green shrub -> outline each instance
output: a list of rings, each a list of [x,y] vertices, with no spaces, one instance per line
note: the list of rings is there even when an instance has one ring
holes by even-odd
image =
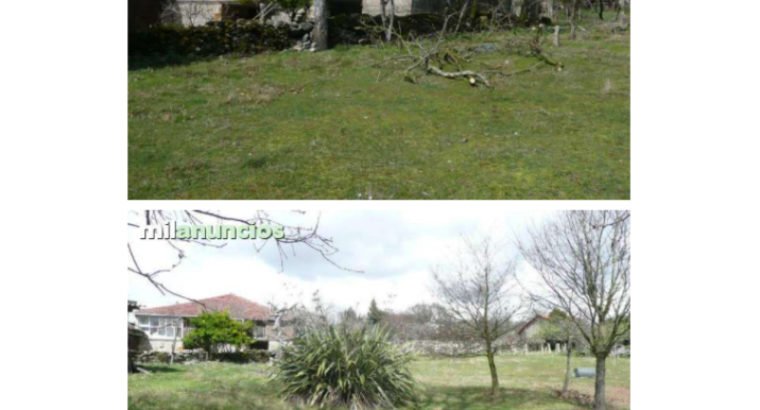
[[[198,316],[190,319],[190,323],[193,328],[183,339],[183,346],[188,349],[201,348],[211,355],[215,354],[222,348],[228,346],[240,347],[251,343],[252,339],[249,335],[254,324],[250,322],[242,323],[231,318],[227,312],[205,312]]]
[[[253,362],[262,363],[268,362],[271,356],[269,352],[264,350],[244,350],[246,351],[230,352],[223,352],[215,354],[215,359],[221,362],[226,362],[244,364]]]
[[[407,367],[409,356],[401,352],[390,343],[387,333],[376,327],[352,330],[330,326],[324,329],[314,330],[295,340],[293,344],[284,348],[282,358],[278,361],[275,376],[284,386],[282,392],[289,399],[302,401],[311,405],[345,405],[357,408],[394,407],[414,402],[414,381]]]
[[[128,52],[130,56],[172,55],[181,56],[193,55],[198,56],[211,56],[231,53],[248,54],[254,54],[269,50],[281,50],[290,47],[289,31],[288,27],[278,27],[260,24],[254,20],[242,20],[211,22],[203,26],[186,27],[178,26],[157,26],[129,33]]]

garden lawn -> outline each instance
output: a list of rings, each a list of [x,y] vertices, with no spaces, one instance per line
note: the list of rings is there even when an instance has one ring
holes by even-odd
[[[464,79],[452,80],[423,74],[416,85],[404,80],[404,70],[411,62],[396,58],[407,53],[394,46],[343,46],[319,53],[284,51],[245,57],[221,57],[179,65],[130,70],[128,75],[129,199],[629,199],[629,34],[614,34],[591,25],[575,42],[563,38],[561,47],[553,48],[547,35],[544,50],[565,65],[561,72],[547,65],[508,77],[489,75],[493,88],[471,88]],[[468,53],[466,49],[487,43],[496,44],[496,51],[474,52],[463,68],[512,72],[535,66],[538,60],[505,47],[510,43],[528,41],[530,31],[483,34],[464,34],[451,38],[450,46]]]
[[[490,380],[485,358],[421,358],[412,362],[411,369],[419,385],[421,407],[425,409],[504,409],[557,410],[586,408],[576,399],[561,400],[554,391],[561,388],[564,369],[564,358],[559,355],[503,355],[496,358],[501,387],[497,395],[493,398],[489,396]],[[267,380],[271,366],[264,364],[243,365],[211,362],[186,365],[160,365],[144,366],[154,373],[129,375],[129,409],[287,409],[302,408],[284,401],[278,395],[278,383]],[[609,359],[607,367],[607,396],[610,407],[618,409],[629,409],[630,359]],[[573,379],[569,385],[575,397],[585,394],[593,396],[593,379]],[[593,358],[574,358],[573,367],[593,367]]]

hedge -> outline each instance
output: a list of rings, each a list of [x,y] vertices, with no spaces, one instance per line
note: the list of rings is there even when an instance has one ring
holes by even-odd
[[[180,55],[211,56],[232,53],[253,54],[268,50],[280,50],[288,48],[292,44],[289,35],[291,31],[288,27],[267,25],[263,25],[254,20],[246,20],[241,19],[232,21],[211,22],[204,26],[185,27],[177,26],[157,26],[129,33],[129,42],[128,51],[130,56],[173,55]]]

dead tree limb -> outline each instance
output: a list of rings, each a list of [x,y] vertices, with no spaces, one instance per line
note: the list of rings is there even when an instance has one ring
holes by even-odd
[[[491,87],[491,86],[486,77],[479,73],[470,70],[466,70],[454,72],[448,72],[441,69],[433,65],[428,65],[427,70],[429,72],[443,77],[452,79],[457,78],[468,78],[469,83],[474,86],[479,82],[487,87]]]
[[[530,50],[530,54],[538,59],[538,60],[555,67],[557,71],[561,71],[565,67],[561,62],[557,61],[546,55],[543,51],[542,43],[543,37],[543,31],[544,27],[542,23],[538,27],[534,27],[533,30],[535,34],[529,45]]]
[[[517,70],[510,72],[504,72],[498,69],[492,69],[485,72],[504,77],[508,77],[528,72],[534,71],[544,66],[544,63],[539,63],[524,69]]]
[[[417,82],[412,72],[420,67],[426,74],[432,74],[451,79],[462,78],[466,78],[471,86],[483,85],[487,87],[492,87],[487,78],[483,74],[470,70],[463,70],[461,66],[462,59],[456,51],[441,47],[444,43],[448,22],[457,13],[453,13],[447,15],[437,38],[432,46],[428,47],[424,45],[419,39],[411,43],[398,36],[400,43],[414,63],[406,68],[404,77],[406,81],[413,83]],[[447,71],[442,68],[444,64],[450,64],[456,67],[458,71]]]

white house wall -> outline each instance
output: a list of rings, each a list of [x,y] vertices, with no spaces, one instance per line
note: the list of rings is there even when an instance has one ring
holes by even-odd
[[[182,26],[200,26],[204,25],[210,21],[217,21],[221,19],[222,11],[222,5],[226,1],[186,1],[178,0],[177,5],[181,19]]]
[[[382,13],[381,0],[362,0],[362,13],[373,16],[381,15]],[[412,0],[395,0],[395,16],[406,16],[411,14],[412,8]],[[386,14],[389,15],[391,10],[389,3],[386,7]]]
[[[172,350],[173,339],[155,338],[149,338],[150,346],[153,351],[165,352],[170,353]],[[183,350],[182,342],[181,339],[178,339],[175,348],[175,353]]]

